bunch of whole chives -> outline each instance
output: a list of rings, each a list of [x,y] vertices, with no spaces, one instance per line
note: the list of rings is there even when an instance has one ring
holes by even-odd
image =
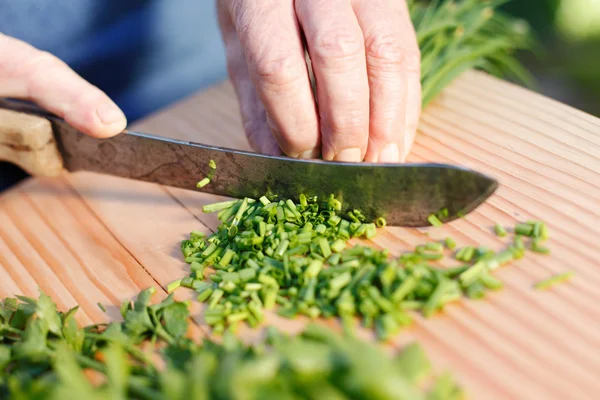
[[[347,216],[340,215],[341,203],[332,196],[322,200],[300,194],[298,204],[289,199],[273,201],[264,196],[257,200],[247,198],[204,206],[203,212],[217,212],[221,223],[217,231],[208,237],[193,231],[189,239],[182,242],[182,251],[192,271],[191,276],[169,286],[170,290],[180,286],[193,287],[198,293],[198,300],[209,304],[204,319],[217,332],[222,332],[229,326],[243,321],[255,327],[264,319],[264,310],[277,309],[278,314],[290,318],[300,315],[311,317],[339,317],[349,331],[358,319],[366,327],[375,329],[380,339],[384,339],[411,323],[410,311],[416,310],[429,317],[449,303],[466,296],[475,299],[484,297],[486,290],[502,289],[502,283],[489,274],[496,268],[522,256],[525,248],[517,240],[507,249],[496,253],[485,248],[468,246],[459,249],[454,256],[464,264],[448,269],[439,268],[431,264],[444,257],[445,248],[454,249],[456,244],[450,237],[442,243],[432,242],[416,247],[414,251],[403,254],[397,259],[391,259],[387,250],[378,250],[358,245],[349,247],[348,240],[356,237],[373,238],[378,226],[384,226],[386,222],[379,218],[377,223],[366,222],[361,212],[353,209]],[[541,223],[531,221],[529,236],[547,237],[547,228]],[[526,229],[517,225],[518,232]]]
[[[516,50],[525,50],[533,48],[535,44],[528,23],[501,12],[497,8],[508,0],[483,1],[477,0],[433,1],[409,0],[410,15],[417,33],[417,38],[421,54],[421,78],[423,94],[422,98],[423,106],[428,104],[448,85],[463,72],[475,68],[481,69],[499,77],[506,76],[530,85],[534,79],[514,55]]]

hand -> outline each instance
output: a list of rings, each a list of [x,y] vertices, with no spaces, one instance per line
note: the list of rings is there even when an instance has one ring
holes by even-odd
[[[228,70],[239,100],[245,130],[251,145],[256,151],[271,154],[285,154],[291,157],[314,158],[321,155],[324,160],[384,162],[403,162],[413,142],[421,109],[420,52],[405,0],[217,0],[219,20],[228,58]],[[316,81],[316,103],[312,94],[303,41],[305,42]]]
[[[19,40],[0,34],[0,97],[9,97],[30,100],[47,110],[59,116],[72,126],[91,136],[102,138],[113,136],[123,131],[127,123],[125,115],[101,90],[85,81],[64,63],[49,53],[41,51]]]

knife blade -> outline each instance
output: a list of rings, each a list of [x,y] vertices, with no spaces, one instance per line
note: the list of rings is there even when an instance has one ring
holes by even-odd
[[[66,169],[72,172],[84,170],[236,198],[258,198],[263,195],[275,195],[282,199],[297,199],[300,193],[325,199],[332,194],[342,201],[343,211],[359,208],[368,219],[384,217],[389,225],[412,227],[429,226],[428,216],[446,208],[449,214],[441,220],[448,222],[467,214],[484,202],[498,187],[497,181],[479,172],[458,166],[431,163],[387,164],[333,162],[318,160],[302,160],[285,157],[278,157],[178,140],[131,131],[127,131],[108,139],[96,139],[85,135],[55,116],[44,114],[50,121]],[[196,187],[197,182],[210,173],[209,160],[214,160],[217,166],[208,185],[200,189]]]

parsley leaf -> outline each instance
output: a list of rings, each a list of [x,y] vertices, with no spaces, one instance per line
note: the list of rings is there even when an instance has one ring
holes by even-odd
[[[164,309],[162,315],[164,322],[164,326],[167,332],[176,338],[180,338],[184,336],[187,332],[188,328],[188,318],[189,314],[188,307],[183,303],[175,303]]]

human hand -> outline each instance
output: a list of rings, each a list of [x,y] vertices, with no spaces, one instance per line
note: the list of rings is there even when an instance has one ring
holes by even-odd
[[[125,115],[109,97],[96,87],[85,81],[63,62],[49,53],[41,51],[23,42],[0,33],[0,97],[8,97],[31,100],[46,110],[59,116],[72,126],[93,137],[104,138],[116,135],[124,130],[127,123]]]
[[[411,148],[421,111],[420,52],[405,0],[217,0],[220,27],[227,52],[228,70],[238,96],[245,131],[252,147],[257,151],[269,154],[285,154],[291,157],[314,158],[321,155],[324,160],[383,162],[403,161]],[[308,51],[317,86],[315,103],[308,72],[303,42]]]

